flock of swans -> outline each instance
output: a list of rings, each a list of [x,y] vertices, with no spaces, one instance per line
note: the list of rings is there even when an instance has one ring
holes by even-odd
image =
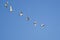
[[[11,5],[9,7],[10,12],[13,12],[13,9]],[[42,29],[43,28],[46,26],[46,25],[44,23],[40,25]],[[36,28],[37,25],[37,21],[34,21],[33,24]],[[7,9],[8,6],[8,0],[4,5]],[[23,13],[21,9],[19,16],[23,16]],[[29,21],[30,19],[31,18],[27,16],[26,19],[26,21]]]

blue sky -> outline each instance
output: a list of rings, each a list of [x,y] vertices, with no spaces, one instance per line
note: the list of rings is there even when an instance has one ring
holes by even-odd
[[[4,0],[0,0],[0,40],[60,40],[60,0]],[[13,12],[11,13],[10,14],[9,7],[11,4],[13,8]],[[43,23],[47,25],[44,29],[41,29],[40,23],[41,25]],[[8,5],[9,3],[8,8],[5,8],[4,5],[4,3],[7,1],[8,1]],[[24,16],[20,17],[22,16],[19,16],[20,9],[21,11],[22,9]],[[33,24],[33,22],[36,20],[38,22],[36,28]],[[26,21],[25,19],[27,15],[28,16],[30,17],[30,21]]]

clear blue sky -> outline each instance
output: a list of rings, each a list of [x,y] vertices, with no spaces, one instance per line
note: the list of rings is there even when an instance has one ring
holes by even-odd
[[[0,0],[0,40],[60,40],[60,0],[4,0]],[[42,24],[43,23],[47,25],[49,26],[47,27],[46,27],[43,29],[42,30],[40,24]],[[24,10],[23,11],[24,16],[21,17],[17,14],[19,14],[20,10]],[[12,5],[13,7],[13,11],[11,14],[9,11],[9,6]],[[4,5],[4,3],[7,1],[9,2],[8,8],[5,8]],[[35,28],[33,24],[34,20],[37,20],[38,23],[36,27]],[[30,21],[27,22],[25,19],[27,15],[28,16],[30,17]]]

